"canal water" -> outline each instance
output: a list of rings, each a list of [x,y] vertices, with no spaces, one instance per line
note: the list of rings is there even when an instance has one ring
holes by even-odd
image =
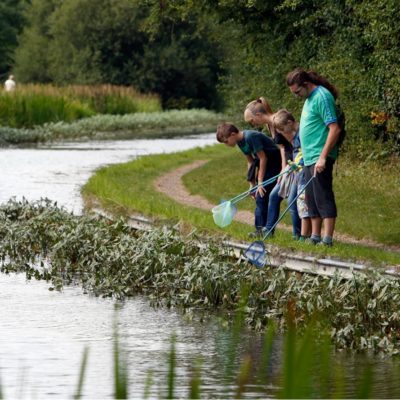
[[[116,300],[93,297],[85,293],[78,287],[66,287],[62,292],[50,291],[47,283],[33,280],[28,282],[22,274],[0,275],[0,384],[4,399],[71,399],[77,386],[80,366],[84,349],[89,349],[88,362],[82,397],[88,399],[107,399],[113,397],[113,342],[114,320],[117,325],[124,356],[128,367],[129,398],[143,398],[147,380],[151,380],[150,398],[165,398],[168,368],[167,357],[172,335],[176,334],[177,368],[176,397],[187,398],[191,370],[201,356],[203,373],[202,392],[204,398],[234,398],[233,389],[223,384],[229,357],[229,330],[223,329],[218,318],[205,318],[205,322],[198,321],[201,316],[195,315],[194,319],[173,310],[152,308],[146,298],[138,297],[124,301],[116,312]],[[174,152],[215,143],[214,134],[180,139],[64,143],[33,148],[0,149],[0,201],[5,202],[12,197],[34,200],[47,197],[76,214],[81,214],[83,206],[79,190],[95,169],[108,164],[124,162],[145,154]],[[400,397],[400,381],[393,378],[393,371],[400,371],[398,360],[372,357],[377,372],[375,385],[378,397],[393,398]],[[346,378],[345,393],[348,398],[355,397],[356,385],[366,357],[340,353],[338,359],[350,374]],[[239,345],[258,354],[262,336],[247,331]],[[280,367],[281,362],[278,356],[281,345],[278,340],[274,348],[270,373],[274,374]],[[250,386],[246,389],[245,398],[260,398],[259,388]],[[277,387],[270,386],[266,389],[269,397],[276,396]]]

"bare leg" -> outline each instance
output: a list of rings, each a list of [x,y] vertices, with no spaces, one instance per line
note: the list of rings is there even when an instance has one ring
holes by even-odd
[[[333,237],[333,233],[334,231],[336,218],[326,218],[323,220],[324,226],[324,236],[326,236]]]
[[[311,218],[312,235],[314,235],[321,236],[322,218],[318,217],[313,217],[315,218]]]
[[[301,221],[301,235],[304,237],[310,237],[311,235],[311,222],[310,218],[303,218]]]

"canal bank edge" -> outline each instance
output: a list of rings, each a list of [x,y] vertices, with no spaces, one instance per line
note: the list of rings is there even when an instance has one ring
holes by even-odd
[[[367,272],[369,267],[363,264],[342,261],[284,252],[280,248],[270,245],[266,245],[270,266],[275,268],[280,267],[297,272],[325,276],[332,276],[339,273],[343,278],[351,279],[354,273],[363,272]],[[138,230],[151,230],[154,226],[153,222],[147,217],[140,215],[132,215],[127,217],[127,224],[131,227]],[[243,253],[251,243],[244,243],[228,240],[223,240],[222,244],[226,249],[231,250],[237,258],[244,258]],[[385,275],[394,278],[400,278],[400,273],[397,266],[391,266],[381,272]],[[114,216],[97,206],[93,206],[91,211],[108,219],[114,220]],[[199,246],[203,245],[199,242]]]

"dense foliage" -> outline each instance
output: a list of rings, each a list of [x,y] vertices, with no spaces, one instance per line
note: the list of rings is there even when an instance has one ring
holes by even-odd
[[[274,0],[270,1],[250,0],[233,1],[229,0],[191,2],[181,0],[182,7],[196,4],[213,12],[219,22],[214,32],[217,39],[224,42],[229,51],[225,52],[224,63],[227,73],[222,79],[221,88],[230,107],[240,113],[247,101],[263,95],[272,102],[274,109],[283,106],[296,112],[298,117],[302,103],[289,92],[285,84],[286,73],[299,66],[315,70],[329,79],[340,90],[340,101],[347,115],[348,135],[346,142],[365,142],[370,149],[375,139],[382,139],[400,145],[400,71],[397,60],[400,48],[398,19],[400,15],[400,7],[396,0],[385,1],[381,0],[326,0],[322,1]]]
[[[25,271],[27,276],[50,280],[57,289],[68,283],[80,284],[89,291],[100,296],[113,296],[121,298],[139,293],[146,293],[155,304],[193,308],[235,310],[243,300],[243,287],[247,292],[245,307],[245,319],[251,325],[259,329],[274,320],[282,329],[286,329],[289,320],[300,328],[317,315],[318,327],[329,330],[335,343],[339,347],[363,349],[367,348],[380,349],[396,353],[399,348],[399,327],[398,301],[400,294],[400,281],[376,273],[366,274],[356,273],[351,280],[345,280],[338,275],[332,278],[292,273],[280,268],[256,269],[243,260],[234,258],[216,242],[200,246],[198,238],[193,233],[184,238],[176,228],[163,228],[146,231],[135,231],[122,220],[112,222],[90,215],[80,217],[70,214],[48,201],[33,203],[11,201],[0,207],[0,244],[1,272]]]
[[[16,53],[16,74],[22,81],[49,82],[60,84],[73,83],[88,84],[105,82],[120,85],[131,85],[142,91],[160,94],[164,107],[171,108],[203,107],[216,108],[218,103],[215,86],[219,69],[215,48],[206,35],[198,30],[197,20],[199,16],[191,13],[186,19],[157,18],[157,29],[148,28],[151,8],[143,2],[138,0],[67,0],[62,2],[55,0],[32,0],[32,5],[27,11],[26,16],[28,23],[20,39],[20,45]]]
[[[24,16],[27,21],[16,52],[15,72],[21,81],[51,82],[58,84],[104,82],[134,86],[145,92],[160,93],[164,107],[172,108],[195,107],[218,108],[221,104],[220,94],[226,105],[239,117],[246,102],[262,94],[270,101],[274,108],[287,107],[298,116],[302,103],[290,94],[285,84],[286,73],[298,66],[313,69],[325,76],[339,88],[342,107],[346,110],[348,131],[347,143],[363,143],[365,148],[371,148],[378,139],[393,144],[392,149],[398,150],[400,141],[400,76],[398,63],[400,29],[398,24],[400,8],[397,0],[304,0],[234,0],[178,0],[172,1],[140,0],[32,0]]]
[[[22,30],[25,21],[23,15],[24,10],[29,0],[2,0],[0,3],[0,78],[5,80],[14,64],[14,52],[17,45],[17,36]]]

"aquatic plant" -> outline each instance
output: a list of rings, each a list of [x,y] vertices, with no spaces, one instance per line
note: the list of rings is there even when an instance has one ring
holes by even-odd
[[[203,109],[175,110],[161,112],[141,112],[123,115],[97,115],[69,123],[61,122],[46,123],[33,129],[17,129],[9,127],[0,127],[0,145],[23,143],[34,143],[67,139],[72,140],[78,140],[131,139],[165,137],[203,133],[214,131],[217,124],[224,117],[220,114]]]
[[[146,231],[133,230],[124,220],[111,221],[95,215],[76,216],[67,212],[48,200],[32,203],[12,200],[0,207],[0,257],[2,261],[1,270],[5,272],[25,272],[28,278],[45,279],[52,282],[52,288],[59,290],[66,284],[79,284],[95,295],[122,298],[140,293],[147,295],[153,305],[163,305],[185,309],[224,310],[229,313],[234,313],[243,298],[242,288],[247,287],[244,321],[257,329],[262,329],[274,320],[281,331],[288,329],[287,308],[291,305],[291,319],[296,327],[301,330],[312,320],[316,320],[316,332],[327,328],[336,347],[341,348],[382,350],[392,354],[397,353],[400,347],[399,337],[400,327],[398,308],[400,281],[371,270],[367,273],[355,273],[349,281],[339,275],[328,277],[299,274],[280,268],[256,269],[241,259],[237,259],[216,240],[200,237],[194,232],[185,236],[181,235],[178,227],[161,227]]]

